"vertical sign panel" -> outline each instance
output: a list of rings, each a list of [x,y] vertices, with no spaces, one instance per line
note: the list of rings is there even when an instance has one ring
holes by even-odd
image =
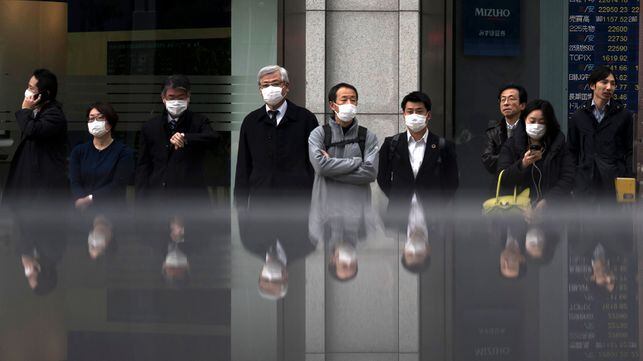
[[[622,102],[630,111],[637,113],[638,81],[638,37],[639,15],[639,0],[569,0],[569,21],[568,29],[569,33],[568,84],[568,111],[569,117],[592,97],[591,90],[587,84],[589,75],[596,65],[608,65],[616,72],[617,88],[615,98]]]

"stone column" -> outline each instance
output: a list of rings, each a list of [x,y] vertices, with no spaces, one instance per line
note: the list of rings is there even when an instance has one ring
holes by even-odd
[[[420,88],[420,0],[306,0],[306,107],[316,114],[321,124],[328,110],[327,90],[338,82],[346,82],[355,86],[359,93],[359,108],[358,121],[376,134],[381,145],[386,136],[390,136],[404,129],[404,124],[400,111],[401,98],[406,94]],[[398,352],[405,353],[405,360],[417,359],[419,336],[419,294],[417,278],[401,268],[398,251],[398,241],[390,239],[385,241],[381,239],[376,242],[381,249],[379,254],[386,258],[379,265],[394,277],[395,286],[389,290],[400,295],[383,307],[395,310],[395,316],[391,320],[398,326],[398,330],[382,330],[382,332],[398,331],[394,341],[380,334],[374,336],[387,338],[380,345],[378,360],[398,359]],[[342,310],[334,291],[326,288],[335,286],[335,281],[327,281],[323,253],[307,258],[306,309],[306,360],[322,360],[326,352],[335,352],[339,350],[329,350],[327,336],[335,334],[328,317]],[[367,355],[371,350],[364,350],[360,338],[343,342],[342,353],[352,351],[345,348],[352,343],[355,347],[354,352],[366,352],[362,354],[334,354],[331,359],[342,360],[346,357],[353,360],[375,359],[373,354]],[[365,269],[357,276],[369,280],[353,280],[354,286],[370,284],[377,288],[376,274],[368,275]],[[384,204],[385,200],[376,183],[372,186],[375,206]],[[377,329],[368,332],[379,333]]]

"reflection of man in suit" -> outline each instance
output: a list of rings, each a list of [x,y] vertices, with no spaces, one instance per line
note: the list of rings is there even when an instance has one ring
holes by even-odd
[[[65,240],[63,217],[52,215],[52,213],[47,212],[42,214],[17,214],[16,223],[24,226],[20,228],[21,233],[16,240],[16,252],[20,258],[24,271],[25,276],[30,287],[36,295],[45,295],[53,291],[57,285],[57,275],[56,264],[62,259],[65,248]],[[24,227],[25,221],[34,217],[49,220],[36,226]]]
[[[415,194],[412,199],[408,219],[408,223],[406,233],[406,240],[403,249],[401,262],[406,269],[412,272],[417,273],[422,271],[427,268],[429,263],[432,249],[428,239],[429,232],[424,211]]]
[[[217,135],[212,128],[210,120],[206,116],[189,111],[191,85],[188,78],[182,75],[172,75],[165,82],[161,95],[165,108],[162,114],[149,120],[144,124],[140,134],[140,142],[139,157],[136,174],[136,192],[143,195],[158,194],[165,194],[165,191],[184,191],[205,193],[206,184],[205,179],[204,162],[207,150],[211,148],[216,140]]]
[[[426,94],[419,92],[412,92],[404,97],[401,104],[407,129],[406,131],[385,139],[379,154],[379,170],[377,180],[380,187],[390,199],[400,200],[407,205],[414,193],[421,195],[426,194],[444,200],[451,200],[459,184],[458,170],[454,143],[443,138],[431,132],[429,123],[431,119],[431,100]]]
[[[308,213],[308,202],[297,199],[297,201],[282,198],[273,200],[263,199],[261,203],[255,199],[252,209],[239,209],[239,228],[241,241],[245,249],[264,261],[259,274],[258,290],[263,297],[271,299],[280,299],[286,296],[288,288],[288,274],[287,267],[296,260],[305,257],[315,249],[315,245],[308,237],[307,219]]]

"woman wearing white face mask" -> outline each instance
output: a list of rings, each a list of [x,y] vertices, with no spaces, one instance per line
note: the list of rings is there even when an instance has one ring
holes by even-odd
[[[537,99],[528,103],[520,117],[526,121],[514,132],[514,136],[504,144],[499,157],[498,164],[499,171],[505,169],[502,179],[502,186],[512,190],[515,185],[519,188],[519,192],[523,189],[530,188],[530,195],[536,211],[542,210],[548,202],[568,199],[573,184],[575,168],[565,140],[565,136],[561,131],[552,106],[548,101]],[[528,213],[526,217],[529,222],[534,214]]]
[[[70,156],[70,174],[71,188],[74,199],[74,204],[77,209],[83,210],[97,203],[104,205],[125,202],[125,188],[134,174],[134,165],[133,152],[124,144],[113,139],[112,133],[119,117],[110,104],[97,102],[89,107],[87,111],[87,127],[93,140],[75,147]]]

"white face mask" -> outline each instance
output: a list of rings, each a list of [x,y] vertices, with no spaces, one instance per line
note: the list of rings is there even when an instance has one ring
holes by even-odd
[[[338,253],[338,263],[346,264],[350,264],[357,261],[357,256],[355,248],[344,243],[345,244],[341,244],[337,247]]]
[[[188,266],[188,260],[186,255],[181,251],[177,247],[168,253],[165,260],[164,265],[170,267],[174,267],[178,268],[179,267],[184,268]]]
[[[284,265],[277,260],[270,258],[264,265],[261,271],[261,275],[260,276],[263,280],[271,282],[278,282],[283,281],[283,277],[284,273],[283,274]]]
[[[282,94],[282,88],[277,86],[270,86],[261,89],[262,96],[265,103],[270,106],[274,106],[282,101],[285,98]]]
[[[89,233],[88,238],[88,244],[90,248],[103,248],[106,244],[106,237],[104,233],[102,232],[93,231]]]
[[[414,255],[422,254],[426,254],[427,252],[427,242],[421,239],[409,238],[406,243],[405,242],[404,249],[405,253],[410,253]]]
[[[535,140],[540,140],[545,134],[546,130],[546,126],[543,124],[526,124],[526,132],[529,137]]]
[[[108,131],[106,128],[106,121],[103,121],[95,120],[89,123],[88,124],[88,130],[90,134],[96,137],[100,137],[106,134]]]
[[[28,266],[24,268],[25,274],[26,277],[30,277],[32,275],[36,272],[36,268],[31,266]]]
[[[340,121],[344,122],[348,122],[352,121],[357,113],[358,110],[356,105],[349,103],[344,104],[338,105],[339,111],[335,112]]]
[[[426,116],[418,114],[410,114],[405,116],[405,123],[407,127],[410,131],[414,133],[418,132],[422,130],[427,126],[426,121]]]
[[[188,100],[167,100],[165,101],[166,109],[170,115],[174,117],[178,117],[186,111],[188,107]]]
[[[29,98],[35,95],[36,94],[29,89],[26,89],[24,95],[25,98]]]

